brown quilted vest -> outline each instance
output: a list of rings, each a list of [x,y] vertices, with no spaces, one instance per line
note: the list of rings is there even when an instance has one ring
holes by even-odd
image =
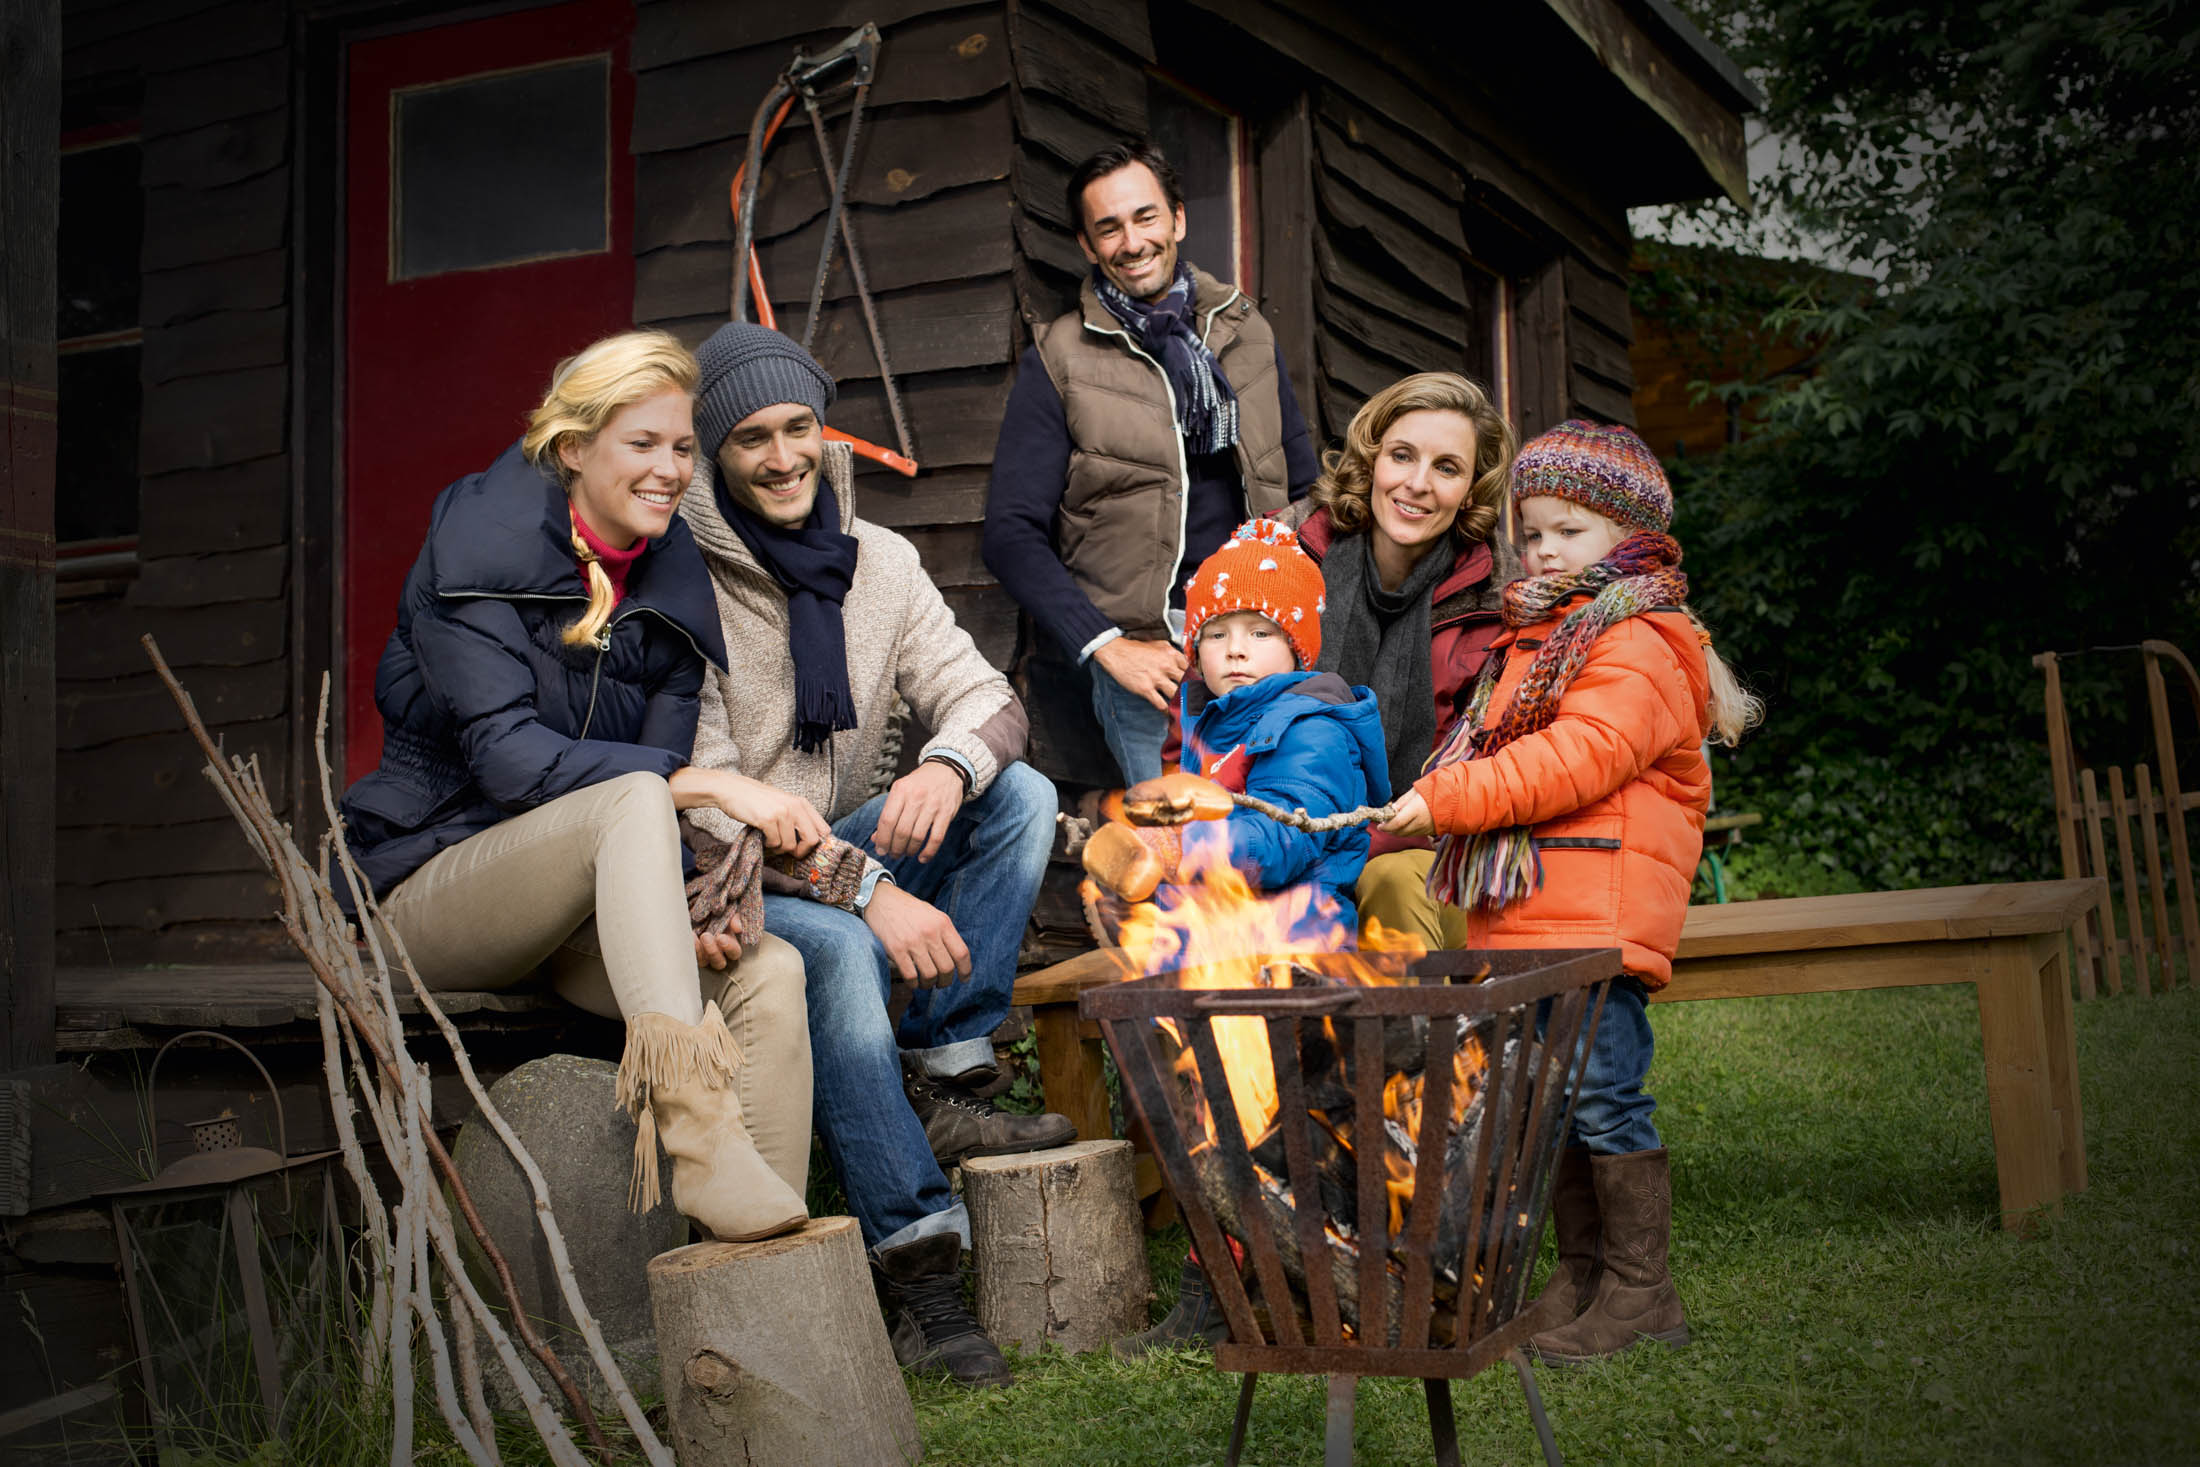
[[[1171,586],[1182,555],[1188,468],[1165,373],[1101,302],[1089,280],[1081,292],[1081,309],[1065,314],[1037,331],[1038,352],[1063,403],[1072,450],[1058,521],[1058,548],[1064,563],[1101,612],[1132,638],[1175,641],[1167,616]],[[1239,403],[1238,463],[1250,514],[1273,513],[1288,504],[1288,489],[1273,331],[1242,292],[1194,267],[1194,306],[1208,348],[1218,359]]]

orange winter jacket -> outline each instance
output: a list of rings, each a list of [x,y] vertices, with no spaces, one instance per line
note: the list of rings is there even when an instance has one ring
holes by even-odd
[[[1712,780],[1701,748],[1708,730],[1709,679],[1696,628],[1683,611],[1656,611],[1618,622],[1597,638],[1547,726],[1483,758],[1440,767],[1415,784],[1441,833],[1470,833],[1527,823],[1538,841],[1545,879],[1537,893],[1496,913],[1469,912],[1470,945],[1506,948],[1620,945],[1626,970],[1654,989],[1669,982],[1701,845]],[[1491,653],[1506,658],[1490,706],[1495,715],[1507,708],[1541,645],[1580,600],[1572,597],[1544,622],[1501,634]]]

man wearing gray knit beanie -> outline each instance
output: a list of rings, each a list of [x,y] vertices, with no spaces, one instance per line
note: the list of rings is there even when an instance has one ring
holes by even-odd
[[[960,1300],[960,1261],[969,1221],[944,1172],[964,1158],[1060,1146],[1075,1137],[1065,1117],[1007,1115],[975,1092],[996,1077],[991,1035],[1007,1015],[1021,938],[1050,852],[1058,803],[1052,784],[1020,760],[1028,728],[1018,698],[958,625],[906,538],[857,517],[851,449],[825,435],[834,381],[801,345],[772,329],[738,321],[719,328],[698,350],[697,471],[681,506],[712,575],[731,671],[706,670],[692,764],[717,780],[710,803],[685,812],[693,834],[730,843],[753,827],[769,851],[814,862],[828,835],[862,851],[865,871],[854,896],[835,904],[766,885],[763,925],[803,954],[813,1055],[815,1123],[857,1218],[888,1301],[892,1339],[901,1362],[973,1385],[1008,1384],[1008,1365]],[[930,735],[913,770],[874,795],[896,767],[888,737],[898,699]],[[897,975],[916,989],[898,1029],[887,1016],[889,981]],[[698,938],[705,961],[724,938]]]

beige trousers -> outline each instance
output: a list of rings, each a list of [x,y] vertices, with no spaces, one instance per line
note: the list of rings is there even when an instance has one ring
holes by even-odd
[[[1410,849],[1390,852],[1366,862],[1354,893],[1363,930],[1371,919],[1380,921],[1385,927],[1418,935],[1431,950],[1467,946],[1468,918],[1462,909],[1441,904],[1428,894],[1425,885],[1434,860],[1434,851]]]
[[[381,906],[430,988],[492,990],[515,986],[547,962],[556,991],[574,1005],[607,1018],[655,1012],[691,1025],[701,1021],[705,1001],[715,998],[743,1057],[735,1083],[745,1122],[765,1162],[800,1195],[809,1162],[812,1072],[801,958],[791,945],[767,934],[724,973],[698,965],[686,907],[676,811],[665,779],[637,772],[573,792],[445,849],[396,887]]]

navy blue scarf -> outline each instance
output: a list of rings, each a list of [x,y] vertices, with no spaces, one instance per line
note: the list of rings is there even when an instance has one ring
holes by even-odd
[[[733,498],[721,478],[713,485],[716,503],[725,520],[788,597],[790,650],[796,674],[796,749],[811,754],[825,749],[835,731],[856,728],[857,721],[848,677],[843,605],[858,559],[858,541],[840,531],[837,499],[820,463],[818,489],[811,514],[799,529],[782,529],[765,521]]]
[[[1175,401],[1180,432],[1193,454],[1212,454],[1229,449],[1238,442],[1238,402],[1217,358],[1203,346],[1193,314],[1193,279],[1189,263],[1179,260],[1175,281],[1159,301],[1149,303],[1130,298],[1094,266],[1093,281],[1098,298],[1117,319],[1138,338],[1144,351],[1162,365]]]

